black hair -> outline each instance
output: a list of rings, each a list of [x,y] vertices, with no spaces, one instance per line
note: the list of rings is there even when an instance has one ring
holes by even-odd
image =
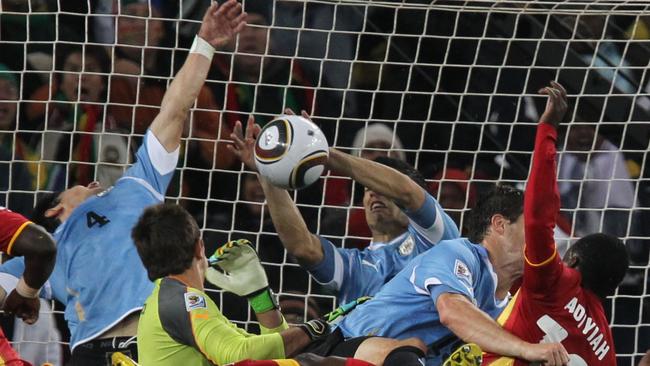
[[[627,271],[629,264],[628,254],[625,246],[621,240],[614,236],[602,233],[595,233],[583,237],[570,247],[565,255],[565,259],[570,265],[573,256],[576,261],[575,268],[581,273],[582,279],[582,287],[590,290],[602,299],[613,294],[615,290],[623,279]]]
[[[45,228],[47,232],[53,233],[61,223],[61,222],[58,218],[45,216],[46,211],[54,207],[60,203],[60,196],[62,192],[58,191],[57,192],[41,194],[42,195],[38,198],[31,217],[31,221]]]
[[[401,160],[385,156],[380,156],[376,158],[375,157],[374,161],[383,165],[385,165],[394,169],[409,177],[410,179],[416,183],[426,191],[428,191],[428,186],[424,177],[421,173],[408,163]]]
[[[179,274],[190,268],[194,257],[196,243],[200,236],[200,232],[194,218],[183,208],[175,204],[160,204],[147,208],[140,217],[132,230],[131,235],[139,255],[147,271],[149,279],[153,280],[175,274]]]
[[[511,186],[505,185],[496,185],[478,200],[475,207],[470,211],[467,224],[468,238],[471,242],[476,243],[482,242],[488,230],[493,216],[499,214],[503,216],[508,220],[512,222],[516,221],[523,213],[523,204],[524,196],[522,191]]]

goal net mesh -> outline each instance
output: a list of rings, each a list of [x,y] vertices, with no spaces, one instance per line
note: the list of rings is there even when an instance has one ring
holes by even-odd
[[[650,4],[638,1],[469,1],[243,0],[250,24],[237,40],[217,51],[208,79],[187,121],[178,168],[166,198],[189,209],[202,229],[208,254],[229,239],[248,238],[255,244],[284,309],[295,322],[327,312],[336,305],[333,293],[311,279],[285,251],[274,231],[259,183],[226,148],[234,123],[252,114],[262,126],[287,108],[307,111],[325,133],[331,145],[368,158],[385,154],[411,163],[427,178],[431,192],[460,226],[478,196],[497,181],[523,188],[528,177],[536,124],[546,102],[536,92],[555,79],[567,88],[571,105],[559,137],[559,182],[563,209],[556,233],[560,253],[583,234],[602,231],[621,237],[629,250],[632,265],[622,285],[607,303],[620,365],[634,365],[650,345],[650,301],[648,285],[650,198],[648,143],[650,136],[650,79],[646,72],[650,56]],[[0,28],[0,203],[27,216],[40,194],[96,180],[109,187],[132,161],[148,125],[158,112],[163,93],[184,60],[208,0],[100,0],[81,2],[38,0],[2,0]],[[311,230],[341,246],[363,248],[371,236],[362,209],[363,188],[329,172],[316,185],[292,194]],[[20,352],[32,346],[50,362],[58,363],[56,353],[43,346],[49,342],[66,345],[67,336],[39,336],[5,319]],[[255,329],[255,320],[245,301],[212,288],[208,290],[226,315],[246,328]],[[62,306],[53,302],[54,310],[46,310],[42,318],[54,316],[62,324]]]

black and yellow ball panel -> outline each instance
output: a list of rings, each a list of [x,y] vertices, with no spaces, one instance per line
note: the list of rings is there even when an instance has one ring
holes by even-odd
[[[270,122],[262,131],[255,146],[255,156],[258,161],[263,164],[269,164],[278,161],[284,157],[289,150],[292,143],[293,143],[294,133],[292,124],[286,119],[277,119]],[[271,150],[263,149],[259,146],[261,140],[265,135],[265,130],[266,130],[274,126],[276,126],[278,130],[278,144]]]
[[[318,150],[306,156],[299,161],[294,167],[291,173],[289,183],[292,189],[299,189],[305,186],[306,184],[304,180],[306,172],[311,168],[316,166],[326,164],[328,156],[328,152],[323,150]]]

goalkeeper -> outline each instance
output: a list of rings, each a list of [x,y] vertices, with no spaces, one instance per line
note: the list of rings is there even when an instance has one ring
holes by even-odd
[[[154,290],[145,303],[138,326],[138,352],[141,365],[220,365],[245,360],[283,359],[295,355],[312,341],[328,334],[329,328],[325,320],[314,320],[293,328],[289,327],[279,311],[268,286],[266,275],[253,248],[244,240],[229,243],[221,247],[210,259],[210,264],[219,266],[222,272],[209,267],[198,226],[188,212],[178,205],[162,204],[147,208],[132,230],[132,238],[149,277],[155,284]],[[241,296],[247,296],[261,326],[261,335],[252,335],[237,327],[223,316],[215,304],[203,291],[204,278],[223,289]],[[364,365],[364,363],[338,358],[302,357],[301,365]]]

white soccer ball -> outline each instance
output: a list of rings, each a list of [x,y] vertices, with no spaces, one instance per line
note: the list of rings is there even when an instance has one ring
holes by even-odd
[[[322,131],[312,122],[300,116],[290,115],[283,115],[269,123],[263,128],[256,141],[254,152],[256,166],[260,174],[266,178],[274,185],[287,189],[300,189],[312,184],[319,178],[322,173],[329,154],[329,145]]]

